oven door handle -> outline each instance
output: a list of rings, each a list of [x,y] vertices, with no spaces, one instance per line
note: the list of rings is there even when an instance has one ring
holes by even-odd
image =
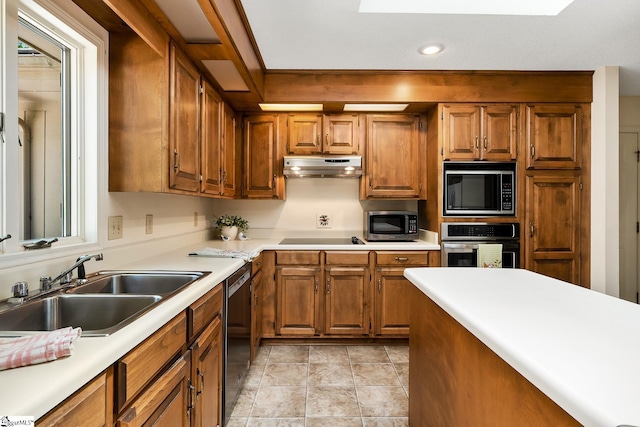
[[[474,251],[472,250],[477,250],[479,245],[478,243],[443,243],[442,247],[445,251],[449,252],[462,253],[469,253]]]

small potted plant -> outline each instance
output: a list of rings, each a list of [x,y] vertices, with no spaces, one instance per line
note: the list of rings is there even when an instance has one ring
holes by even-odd
[[[233,215],[221,215],[216,220],[216,224],[220,229],[220,235],[226,237],[230,240],[234,240],[239,232],[243,232],[247,230],[249,225],[247,220],[243,219],[241,216]]]

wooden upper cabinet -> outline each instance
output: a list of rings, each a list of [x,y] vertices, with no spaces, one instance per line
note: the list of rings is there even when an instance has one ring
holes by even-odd
[[[280,135],[278,115],[264,115],[248,115],[243,120],[244,140],[244,160],[242,198],[271,199],[284,199],[284,179],[279,170],[282,159],[278,152]]]
[[[528,151],[527,160],[527,168],[544,169],[577,169],[582,167],[581,151],[582,147],[583,123],[584,114],[581,106],[569,104],[550,104],[546,105],[526,105],[526,146]]]
[[[322,152],[322,114],[289,114],[287,121],[288,132],[287,147],[287,154],[317,154]]]
[[[221,190],[221,134],[222,136],[221,126],[222,100],[210,84],[203,80],[202,85],[201,110],[201,175],[202,175],[200,192],[214,195],[219,195]]]
[[[367,125],[365,173],[363,178],[361,198],[382,198],[413,199],[426,198],[426,139],[421,129],[421,116],[402,114],[390,115],[367,115]]]
[[[325,115],[323,119],[324,123],[324,131],[323,152],[329,154],[341,154],[343,155],[358,154],[359,150],[358,137],[359,115],[355,114],[343,114],[339,115]]]
[[[518,107],[514,105],[500,105],[452,104],[454,105],[444,105],[442,109],[443,131],[443,160],[469,161],[476,160],[507,161],[516,158],[518,127]]]
[[[221,163],[222,179],[222,188],[221,195],[224,197],[232,198],[236,195],[238,178],[236,174],[239,170],[236,167],[236,157],[238,145],[236,141],[236,115],[229,105],[225,103],[223,109],[223,118],[222,123],[223,127]]]
[[[171,43],[170,48],[170,80],[169,127],[169,147],[172,169],[170,173],[170,187],[182,190],[195,192],[199,190],[200,166],[199,148],[200,110],[200,75],[198,71],[188,58]]]

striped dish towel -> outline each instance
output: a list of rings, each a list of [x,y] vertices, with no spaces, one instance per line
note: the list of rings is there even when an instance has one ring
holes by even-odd
[[[0,370],[4,370],[24,366],[46,362],[55,360],[62,357],[70,356],[76,341],[81,335],[81,328],[76,328],[68,327],[53,331],[25,337],[16,338],[0,339]]]
[[[477,266],[481,268],[502,268],[502,244],[479,244],[477,252]]]

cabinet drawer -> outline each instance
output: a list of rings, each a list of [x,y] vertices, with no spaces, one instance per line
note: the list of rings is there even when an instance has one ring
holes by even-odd
[[[154,378],[163,366],[182,350],[186,343],[186,331],[187,327],[186,314],[182,312],[141,344],[119,360],[116,364],[117,385],[116,398],[118,412],[153,378]]]
[[[259,270],[261,270],[263,262],[263,256],[261,252],[252,262],[251,269],[251,274],[252,278]]]
[[[369,251],[327,251],[326,254],[326,265],[369,265]]]
[[[189,341],[203,330],[203,328],[214,320],[216,316],[221,316],[222,308],[222,296],[223,284],[219,284],[187,308],[188,330],[188,339]]]
[[[112,401],[112,377],[108,370],[99,375],[85,386],[62,403],[37,421],[35,425],[39,427],[55,426],[59,425],[63,426],[67,425],[72,426],[80,425],[90,427],[101,427],[111,424],[111,418],[112,406],[107,404]]]
[[[413,266],[417,265],[424,266],[428,265],[428,252],[424,251],[414,252],[379,251],[378,251],[376,251],[376,265],[405,266]]]
[[[320,251],[276,251],[276,263],[280,265],[281,264],[306,265],[315,265],[319,264],[320,256]]]

